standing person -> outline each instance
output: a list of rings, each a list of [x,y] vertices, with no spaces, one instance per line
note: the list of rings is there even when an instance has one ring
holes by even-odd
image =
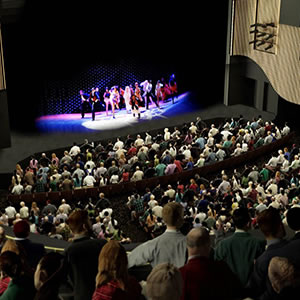
[[[129,113],[131,109],[130,101],[131,97],[131,91],[129,86],[126,86],[125,89],[124,94],[123,98],[124,96],[125,105],[127,113]]]
[[[178,268],[172,264],[168,263],[162,263],[153,268],[151,272],[147,278],[146,287],[145,287],[147,299],[160,300],[166,299],[179,300],[182,293],[182,278],[180,272]],[[198,299],[201,292],[199,290],[198,295]]]
[[[97,273],[97,264],[99,255],[102,248],[105,245],[106,241],[102,239],[96,239],[92,238],[92,226],[86,210],[76,210],[71,213],[68,219],[68,224],[74,236],[73,241],[65,250],[65,263],[69,281],[70,281],[73,290],[74,300],[78,300],[91,299],[95,288],[95,280]]]
[[[34,270],[36,267],[39,261],[45,254],[46,253],[44,245],[40,243],[36,243],[31,241],[28,237],[29,237],[30,230],[30,226],[28,222],[24,220],[21,220],[14,224],[13,229],[16,239],[15,239],[18,245],[20,245],[25,252],[27,259],[27,261],[32,269]]]
[[[24,265],[20,256],[12,251],[6,251],[0,254],[0,262],[1,276],[6,276],[11,278],[7,288],[4,293],[0,297],[0,299],[29,300],[33,300],[35,292],[33,281],[32,274],[28,273]]]
[[[143,88],[144,93],[143,95],[145,102],[146,107],[147,111],[149,109],[149,105],[150,101],[155,103],[158,108],[159,108],[159,105],[157,101],[154,101],[154,97],[155,98],[152,93],[152,84],[150,80],[146,80],[140,84]]]
[[[110,103],[111,107],[113,107],[113,103],[110,98],[110,94],[111,94],[107,86],[103,95],[104,100],[106,107],[106,114],[108,117],[108,107]]]
[[[131,252],[128,257],[129,267],[137,266],[145,264],[149,262],[153,267],[163,262],[168,262],[175,265],[178,268],[183,266],[186,260],[186,238],[179,230],[184,222],[183,216],[184,210],[181,204],[174,202],[170,202],[165,204],[162,211],[162,216],[167,228],[165,232],[159,236],[140,245],[133,250]]]
[[[141,295],[141,287],[136,279],[128,274],[128,260],[126,252],[123,246],[119,242],[111,240],[107,243],[106,243],[100,253],[98,261],[98,273],[96,277],[96,288],[93,294],[92,300],[109,299],[140,299]]]
[[[170,93],[172,100],[172,104],[174,104],[175,97],[176,99],[177,97],[177,93],[178,95],[177,89],[177,85],[175,77],[175,74],[172,74],[169,81],[169,85]]]
[[[119,89],[119,105],[120,109],[124,107],[122,106],[125,105],[124,94],[125,90],[121,89],[123,88],[121,86]]]
[[[112,87],[112,88],[110,92],[110,101],[109,101],[112,106],[112,114],[114,119],[115,117],[115,105],[119,110],[119,93],[116,86]]]
[[[63,255],[55,252],[49,252],[40,260],[38,265],[35,271],[34,278],[34,284],[37,291],[34,300],[57,300],[62,299],[58,295],[59,291],[59,287],[64,275],[63,263]]]
[[[135,88],[134,93],[137,99],[137,101],[141,102],[140,103],[139,105],[140,105],[144,102],[143,101],[141,93],[141,88],[140,90],[139,86],[137,82],[135,84]]]
[[[83,119],[85,115],[85,114],[88,104],[89,95],[83,92],[85,91],[81,90],[78,92],[80,93],[81,105],[81,115]]]
[[[239,292],[240,287],[236,281],[236,277],[224,262],[214,261],[210,256],[212,251],[209,230],[204,227],[197,227],[190,231],[187,236],[188,261],[180,270],[183,281],[183,292],[181,296],[181,300],[188,299],[194,300],[199,299],[199,293],[201,293],[201,298],[206,299],[233,299],[234,294]],[[215,280],[218,276],[218,274],[222,274],[222,280],[218,281],[218,287],[215,286]]]
[[[157,103],[159,104],[159,100],[160,101],[162,97],[162,93],[161,90],[162,86],[163,86],[159,80],[158,80],[155,87],[155,94]]]
[[[138,114],[138,118],[139,120],[141,116],[139,108],[139,103],[136,95],[134,94],[132,95],[131,96],[130,103],[132,110],[133,116],[134,118],[136,113]]]
[[[227,238],[220,241],[217,246],[215,250],[215,260],[219,261],[221,260],[225,261],[232,271],[239,279],[242,286],[245,286],[253,269],[255,260],[265,251],[265,240],[260,240],[254,237],[248,232],[251,227],[251,219],[247,208],[239,208],[234,210],[233,215],[233,221],[236,228],[234,234]]]
[[[93,122],[95,119],[95,105],[97,101],[98,103],[99,99],[99,95],[96,88],[92,88],[92,89],[89,95],[89,102],[91,107],[92,117]]]
[[[279,210],[271,208],[266,209],[258,214],[257,221],[260,230],[261,230],[265,237],[267,245],[267,249],[256,260],[253,271],[249,279],[247,286],[247,290],[249,291],[249,295],[246,295],[258,299],[273,299],[274,295],[273,289],[270,282],[268,278],[268,270],[269,264],[272,258],[277,255],[283,253],[282,251],[283,247],[287,245],[288,241],[284,239],[286,234],[284,226],[282,222]]]

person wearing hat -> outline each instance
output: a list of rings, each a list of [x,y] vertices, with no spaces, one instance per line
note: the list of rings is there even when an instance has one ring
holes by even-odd
[[[159,236],[140,245],[131,251],[132,252],[128,255],[129,267],[144,265],[148,263],[153,267],[160,263],[167,262],[174,264],[178,268],[184,265],[186,258],[186,238],[179,230],[184,222],[183,213],[183,209],[182,205],[176,202],[169,202],[163,206],[162,215],[164,221],[166,225],[166,231]]]
[[[35,269],[39,261],[44,255],[46,253],[44,245],[40,243],[33,242],[29,239],[30,227],[29,223],[25,220],[21,220],[14,224],[13,230],[15,237],[16,242],[23,247],[27,257],[29,265],[34,269]]]

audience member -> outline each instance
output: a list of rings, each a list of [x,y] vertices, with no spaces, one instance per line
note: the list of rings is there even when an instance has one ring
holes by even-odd
[[[260,299],[273,299],[274,295],[273,290],[270,283],[268,279],[268,269],[269,263],[272,257],[276,256],[281,249],[289,242],[284,239],[286,233],[281,218],[279,211],[272,208],[270,208],[265,210],[258,214],[257,221],[258,225],[260,229],[264,235],[266,240],[267,246],[266,250],[257,258],[255,262],[253,271],[249,279],[247,286],[252,297]]]
[[[147,278],[146,287],[146,293],[147,299],[156,300],[162,300],[166,299],[179,300],[182,292],[182,278],[180,272],[177,267],[170,263],[160,263],[153,268],[151,272]],[[201,293],[201,291],[198,292]]]
[[[214,261],[211,257],[211,253],[212,251],[209,230],[204,227],[193,228],[188,234],[187,238],[188,260],[187,264],[180,268],[183,280],[183,291],[181,299],[199,299],[199,296],[204,299],[218,299],[222,298],[227,299],[232,299],[238,295],[240,287],[236,277],[225,263],[220,261]],[[222,279],[218,280],[217,287],[215,281],[219,276],[221,273]]]
[[[23,265],[21,259],[15,252],[10,251],[6,251],[0,254],[0,269],[3,276],[7,276],[11,278],[11,280],[3,294],[0,297],[0,299],[29,300],[33,300],[35,293],[33,282],[33,275],[29,274],[24,270]]]
[[[129,268],[136,265],[142,265],[149,262],[153,267],[162,262],[169,262],[173,264],[177,267],[183,266],[186,260],[186,238],[179,230],[183,223],[183,207],[178,203],[174,202],[170,202],[163,206],[162,216],[167,228],[165,232],[159,236],[140,245],[131,251],[128,257],[129,263]]]
[[[84,210],[75,210],[69,215],[68,224],[73,234],[73,241],[65,251],[65,263],[69,281],[73,291],[74,300],[89,299],[91,298],[94,291],[94,284],[97,272],[97,263],[100,251],[105,244],[107,240],[91,238],[92,234],[91,222],[88,216],[88,212]]]
[[[37,291],[34,300],[57,300],[62,299],[58,297],[59,287],[65,275],[63,265],[63,255],[53,252],[51,252],[44,255],[39,262],[35,271],[34,278],[34,284]]]
[[[233,272],[237,275],[241,284],[245,286],[253,269],[255,260],[264,252],[265,248],[265,242],[254,237],[248,232],[251,226],[251,219],[247,208],[239,208],[233,211],[233,222],[236,228],[234,234],[227,238],[220,241],[215,250],[215,259],[225,261]]]
[[[92,298],[93,300],[108,299],[141,299],[141,287],[136,279],[128,274],[128,261],[126,252],[123,246],[119,242],[111,240],[104,245],[99,255],[98,264],[98,272],[96,278],[96,288],[93,294]]]
[[[32,269],[35,269],[40,259],[44,256],[45,252],[45,248],[43,244],[34,242],[29,239],[30,227],[28,222],[24,220],[21,220],[14,225],[13,230],[14,233],[16,238],[15,239],[17,243],[18,244],[24,249],[26,258],[27,258],[28,262]]]

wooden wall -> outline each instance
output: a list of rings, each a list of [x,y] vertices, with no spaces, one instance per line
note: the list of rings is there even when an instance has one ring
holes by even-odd
[[[300,104],[300,28],[279,23],[280,15],[281,0],[234,0],[234,5],[233,28],[231,55],[247,56],[259,65],[266,75],[275,91],[283,98],[293,103]],[[256,28],[250,26],[256,23],[271,23],[273,22],[277,28],[269,27],[268,28],[256,27],[261,32],[265,32],[266,35],[262,37],[256,36],[260,33],[250,33]],[[264,39],[269,32],[277,35],[261,46],[259,41]],[[274,46],[268,50],[265,50],[269,44],[273,40]],[[253,43],[249,43],[255,39],[259,42]]]

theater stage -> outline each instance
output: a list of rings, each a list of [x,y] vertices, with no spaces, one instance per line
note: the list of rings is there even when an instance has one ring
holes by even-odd
[[[48,131],[40,132],[11,131],[11,137],[12,147],[5,149],[0,149],[0,162],[1,168],[0,173],[11,174],[15,168],[16,162],[23,160],[33,154],[43,152],[48,152],[52,150],[61,148],[69,150],[74,141],[81,145],[86,138],[90,141],[97,141],[110,139],[114,139],[118,136],[125,136],[128,134],[135,135],[141,132],[157,130],[168,126],[172,132],[174,126],[193,121],[199,116],[204,120],[216,120],[222,118],[238,117],[241,113],[247,120],[262,114],[263,120],[272,120],[276,117],[274,114],[258,110],[252,107],[241,105],[237,105],[227,106],[222,103],[200,108],[201,98],[198,99],[199,103],[198,108],[193,107],[193,102],[187,99],[182,94],[182,99],[179,99],[178,103],[173,105],[169,102],[166,106],[170,109],[163,109],[164,113],[147,121],[142,113],[142,119],[138,122],[127,123],[126,127],[107,130],[98,130],[85,128],[80,132],[69,130],[80,127],[86,128],[81,124],[87,121],[87,125],[93,122],[88,114],[82,121],[80,114],[77,120],[41,121],[40,126],[44,125],[47,130],[46,123],[53,125],[62,122],[60,126],[61,131],[54,130],[50,125]],[[126,114],[126,111],[115,114],[117,119],[109,119],[111,123],[119,119],[122,114]],[[99,119],[100,114],[96,114],[95,124],[105,123]],[[178,108],[186,108],[186,111],[182,111],[178,114]],[[133,118],[129,115],[123,118]]]
[[[173,104],[170,98],[164,102],[160,100],[160,109],[153,102],[149,106],[149,110],[146,110],[144,106],[140,108],[141,118],[134,117],[130,112],[128,113],[125,108],[119,110],[115,108],[115,118],[113,118],[110,106],[107,117],[106,111],[100,111],[95,113],[95,120],[92,120],[92,113],[86,113],[84,118],[81,118],[81,113],[49,115],[39,117],[36,121],[36,127],[41,132],[87,132],[111,130],[126,128],[135,126],[139,123],[147,122],[155,120],[168,119],[168,118],[192,112],[201,108],[201,104],[198,102],[193,93],[187,92],[180,95],[175,99]]]

